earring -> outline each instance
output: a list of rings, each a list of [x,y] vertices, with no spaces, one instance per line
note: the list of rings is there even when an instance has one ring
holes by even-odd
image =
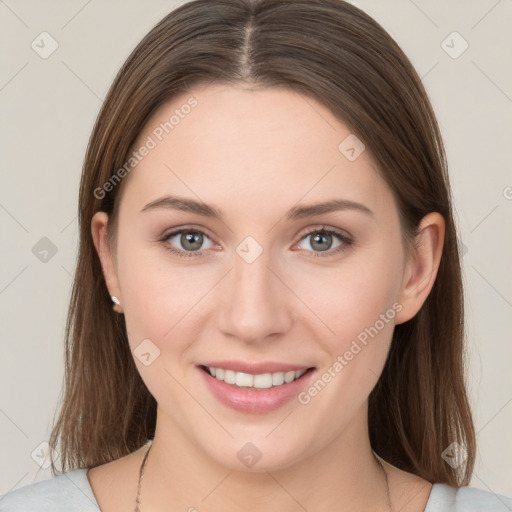
[[[119,299],[115,296],[111,296],[111,300],[114,302],[113,309],[115,311],[118,313],[122,313],[123,312],[121,308]]]

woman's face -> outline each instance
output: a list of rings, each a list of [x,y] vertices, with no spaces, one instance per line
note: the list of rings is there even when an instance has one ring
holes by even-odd
[[[102,259],[110,291],[120,299],[135,363],[147,387],[158,403],[159,430],[177,431],[221,465],[239,469],[257,462],[257,470],[282,468],[326,448],[345,431],[350,431],[353,440],[366,435],[366,401],[383,368],[395,324],[411,318],[421,306],[422,298],[412,299],[406,287],[413,273],[404,252],[397,209],[392,193],[375,169],[367,151],[344,124],[318,102],[290,91],[271,89],[257,91],[214,84],[174,98],[154,115],[135,145],[138,163],[126,179],[120,206],[115,260]],[[294,376],[292,369],[309,369],[296,382],[277,384]],[[214,378],[202,368],[210,364],[233,372],[217,371]],[[221,381],[232,377],[242,386]]]

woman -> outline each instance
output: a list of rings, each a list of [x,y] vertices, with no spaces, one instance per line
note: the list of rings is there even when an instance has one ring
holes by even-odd
[[[80,191],[80,250],[67,327],[66,395],[50,440],[61,460],[64,474],[11,492],[0,499],[0,510],[166,511],[171,510],[391,510],[396,511],[511,510],[511,499],[468,487],[475,459],[475,432],[463,378],[463,300],[459,257],[443,143],[428,97],[412,65],[388,34],[364,12],[341,0],[195,0],[172,11],[139,44],[117,75],[97,120],[86,155]]]

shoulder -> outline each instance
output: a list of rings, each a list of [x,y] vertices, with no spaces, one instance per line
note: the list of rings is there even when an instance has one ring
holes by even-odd
[[[46,480],[36,482],[0,495],[0,512],[24,512],[29,510],[33,512],[96,512],[100,510],[88,481],[87,474],[88,468],[82,468],[58,475]]]
[[[435,483],[432,488],[425,512],[512,512],[512,498],[491,492],[471,487],[465,487],[457,488],[444,484]]]

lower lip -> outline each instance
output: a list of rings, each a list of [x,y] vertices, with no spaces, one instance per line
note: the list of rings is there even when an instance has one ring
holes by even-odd
[[[246,387],[238,387],[217,379],[200,367],[197,369],[203,376],[207,385],[215,397],[223,404],[239,412],[258,414],[266,413],[274,410],[280,407],[295,397],[306,387],[315,371],[315,369],[310,369],[299,378],[292,382],[275,387],[258,390]]]

